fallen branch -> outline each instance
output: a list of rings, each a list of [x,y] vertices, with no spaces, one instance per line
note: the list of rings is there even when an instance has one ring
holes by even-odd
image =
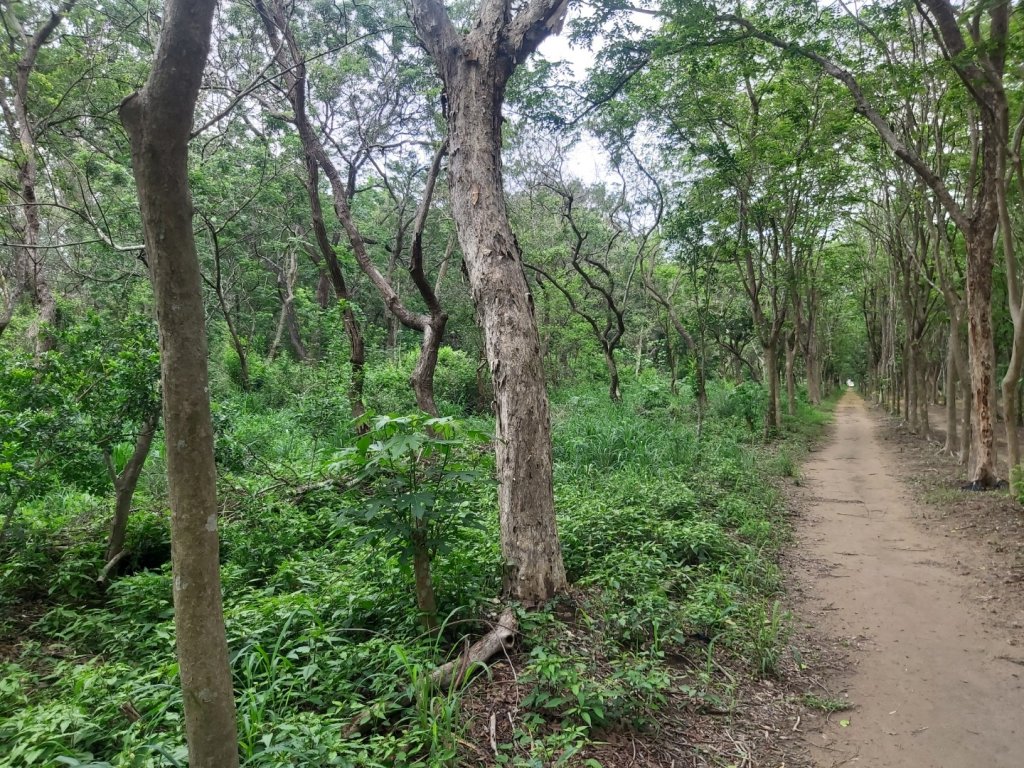
[[[504,611],[499,618],[496,626],[489,632],[463,651],[458,657],[437,668],[431,675],[432,681],[438,688],[449,688],[453,683],[459,683],[464,680],[469,670],[476,665],[482,665],[499,652],[509,648],[518,631],[518,623],[514,610],[510,608]]]

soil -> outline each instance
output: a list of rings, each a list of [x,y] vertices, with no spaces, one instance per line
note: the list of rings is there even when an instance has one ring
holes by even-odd
[[[823,687],[840,693],[822,697],[820,704],[848,702],[850,710],[832,713],[809,711],[799,727],[818,767],[854,766],[924,768],[1017,768],[1024,763],[1024,602],[1021,585],[1024,574],[1024,535],[1021,508],[1004,493],[980,494],[957,490],[955,461],[938,455],[934,444],[902,433],[851,391],[838,404],[832,439],[806,463],[799,493],[804,520],[797,523],[793,588],[808,635],[819,639],[821,656],[834,671]],[[845,663],[838,663],[830,647],[845,655]]]

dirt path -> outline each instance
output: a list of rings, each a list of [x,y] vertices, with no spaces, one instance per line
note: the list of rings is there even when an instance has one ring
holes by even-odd
[[[829,443],[806,464],[803,472],[808,516],[800,537],[801,548],[812,560],[797,574],[807,601],[803,616],[825,635],[842,639],[853,649],[846,672],[838,682],[855,707],[850,711],[815,718],[801,727],[819,766],[863,766],[873,768],[1021,768],[1024,764],[1024,648],[1019,646],[1024,616],[1014,617],[1015,630],[986,628],[984,611],[991,610],[978,582],[958,564],[973,560],[965,545],[928,526],[929,511],[916,504],[898,477],[900,457],[878,442],[876,421],[859,396],[848,392],[837,407],[835,431]]]

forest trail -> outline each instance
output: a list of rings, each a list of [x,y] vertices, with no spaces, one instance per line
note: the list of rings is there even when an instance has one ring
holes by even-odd
[[[846,670],[832,685],[846,691],[854,709],[806,721],[801,728],[819,767],[866,766],[873,768],[1019,768],[1024,762],[1024,651],[1009,644],[1006,631],[989,630],[984,623],[985,597],[971,577],[961,573],[957,563],[966,561],[964,545],[924,526],[928,511],[915,502],[899,478],[900,459],[877,439],[877,421],[857,394],[848,391],[836,409],[836,422],[831,440],[805,464],[803,476],[808,510],[798,538],[807,559],[797,573],[806,601],[802,614],[821,632],[853,648]]]

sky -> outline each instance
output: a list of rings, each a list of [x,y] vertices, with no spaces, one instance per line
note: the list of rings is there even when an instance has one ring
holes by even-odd
[[[557,36],[549,36],[538,49],[538,53],[550,62],[561,61],[569,64],[574,78],[578,81],[585,80],[588,71],[596,61],[596,53],[581,46],[574,46],[569,42],[568,25],[572,18],[581,16],[581,10],[577,7],[570,11],[565,30]],[[606,180],[616,175],[611,171],[608,157],[600,142],[593,137],[585,134],[568,153],[569,167],[565,169],[588,184]],[[659,20],[647,14],[632,14],[632,21],[641,27],[652,28],[657,26]],[[598,38],[594,43],[595,48],[599,48],[602,43]]]
[[[593,137],[586,135],[572,147],[568,154],[569,163],[565,170],[587,183],[594,183],[606,177],[609,173],[607,157],[600,144]],[[570,65],[573,77],[578,81],[584,80],[588,70],[594,63],[596,58],[593,52],[581,47],[574,47],[570,44],[567,31],[557,36],[549,36],[538,49],[538,53],[549,61],[564,61]]]

